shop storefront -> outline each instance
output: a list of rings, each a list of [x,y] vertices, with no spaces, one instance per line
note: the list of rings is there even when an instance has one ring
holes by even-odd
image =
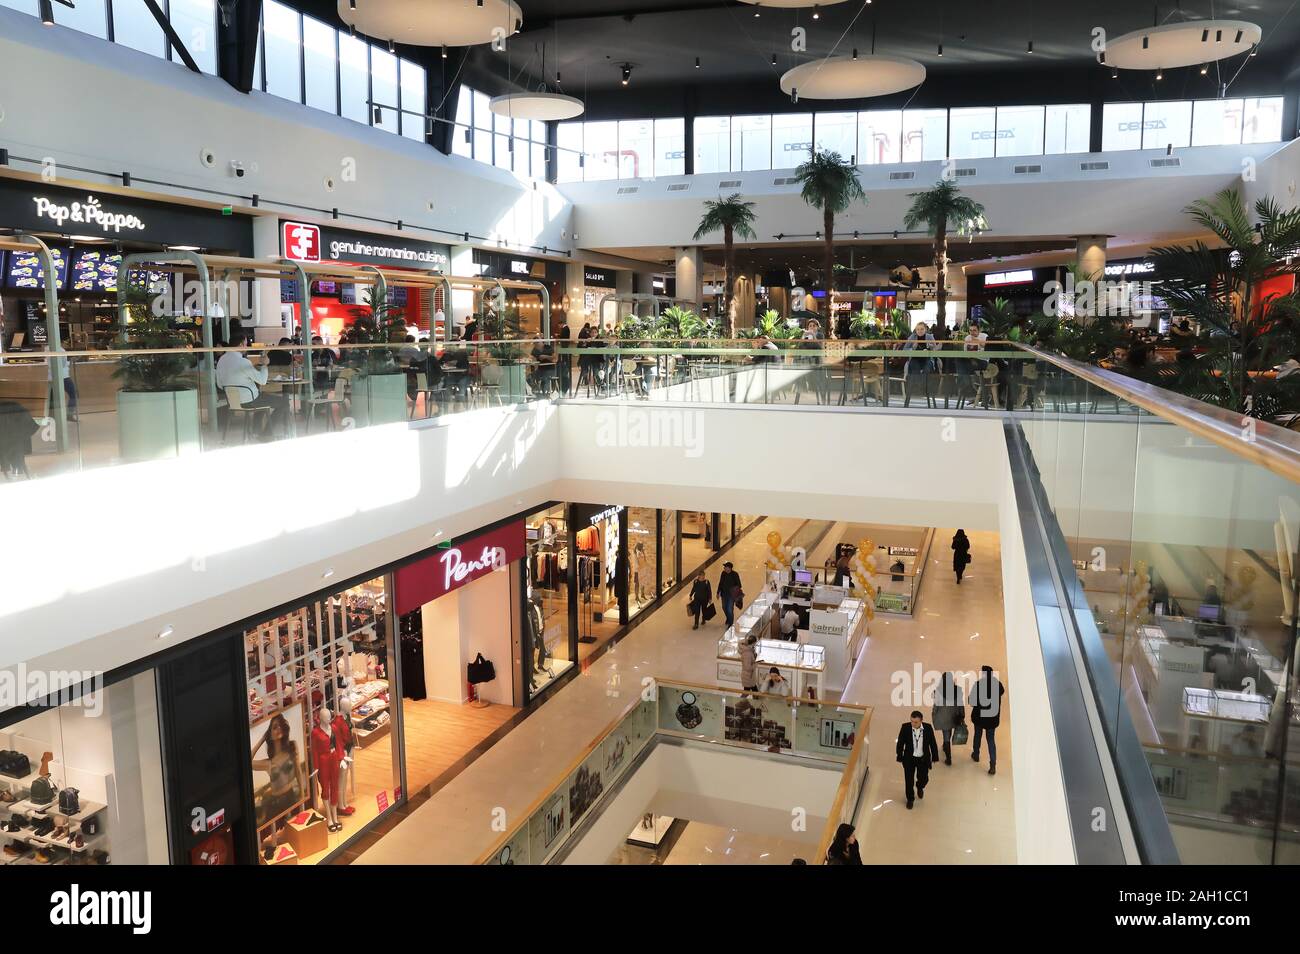
[[[492,338],[530,337],[542,333],[545,327],[558,328],[564,317],[566,266],[564,262],[533,258],[512,253],[475,249],[471,258],[481,277],[504,280],[539,282],[546,286],[550,299],[551,315],[549,325],[543,322],[544,301],[540,292],[525,288],[505,288],[505,312],[499,315],[490,288],[475,290],[473,312],[482,316],[480,331]]]
[[[605,329],[613,327],[618,322],[619,312],[617,301],[609,300],[602,309],[599,304],[607,296],[613,296],[616,292],[616,279],[614,270],[587,265],[583,267],[582,307],[585,318],[594,327]]]
[[[163,766],[153,671],[98,685],[85,695],[63,694],[63,703],[11,724],[0,725],[0,865],[47,865],[166,864],[169,858],[162,789]]]
[[[110,347],[117,332],[116,314],[118,271],[123,254],[181,248],[226,255],[249,255],[252,248],[251,219],[210,209],[139,199],[128,196],[0,177],[0,229],[36,234],[50,246],[55,265],[61,339],[66,350],[96,350]],[[47,280],[39,257],[25,253],[0,251],[0,352],[44,350],[52,338],[43,294]],[[168,295],[178,326],[193,329],[197,341],[201,319],[182,295]],[[141,284],[161,291],[160,283],[170,282],[167,274],[141,274]]]
[[[313,224],[282,220],[280,224],[280,254],[292,261],[360,266],[369,265],[389,270],[447,274],[450,270],[450,247],[406,236],[377,235]],[[328,345],[337,342],[342,331],[357,318],[371,315],[370,286],[316,280],[312,284],[312,335],[320,335]],[[389,304],[392,314],[399,317],[421,338],[442,336],[448,310],[443,288],[417,289],[394,285],[389,288]],[[301,326],[301,294],[295,281],[281,281],[282,320],[285,328],[295,330]]]
[[[526,517],[527,573],[524,610],[525,620],[525,640],[522,681],[526,688],[526,699],[533,699],[572,667],[577,656],[576,633],[570,619],[571,599],[571,565],[575,561],[574,540],[569,529],[567,505],[558,504]]]

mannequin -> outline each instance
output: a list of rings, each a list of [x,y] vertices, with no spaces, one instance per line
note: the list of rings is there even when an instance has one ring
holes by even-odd
[[[338,814],[344,816],[353,814],[357,810],[348,803],[348,781],[351,781],[352,769],[352,748],[356,744],[352,735],[352,720],[350,715],[339,712],[331,725],[334,731],[334,739],[337,743],[338,763]],[[344,826],[339,823],[339,829]]]
[[[339,765],[343,745],[334,728],[335,719],[328,708],[322,707],[317,714],[317,723],[312,732],[311,741],[312,762],[315,768],[322,813],[326,819],[329,832],[339,832],[343,826],[338,820],[338,799]]]

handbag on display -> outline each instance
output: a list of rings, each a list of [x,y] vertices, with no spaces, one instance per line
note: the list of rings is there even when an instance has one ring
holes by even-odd
[[[13,778],[23,778],[31,774],[30,760],[27,756],[19,752],[11,750],[2,750],[0,754],[0,774]]]
[[[65,787],[59,791],[58,795],[59,813],[66,815],[75,815],[80,811],[79,794],[79,790],[71,787]]]
[[[52,803],[57,796],[59,790],[50,778],[49,771],[49,763],[53,757],[52,753],[48,752],[43,754],[38,777],[31,784],[30,801],[37,806],[42,806]]]
[[[704,606],[702,616],[705,621],[711,621],[717,614],[717,610],[714,603],[710,602]]]
[[[676,717],[680,725],[686,729],[692,729],[700,725],[703,720],[700,710],[696,704],[697,698],[696,694],[690,691],[684,691],[681,697],[681,702],[676,710]]]
[[[953,728],[952,744],[957,745],[963,745],[967,744],[969,736],[969,731],[966,724],[963,722],[958,724]]]
[[[485,659],[481,652],[467,665],[467,681],[472,684],[478,684],[495,680],[496,676],[495,668],[492,662]]]

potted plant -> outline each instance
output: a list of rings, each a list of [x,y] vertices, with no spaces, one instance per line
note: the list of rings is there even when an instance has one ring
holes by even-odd
[[[704,212],[694,236],[696,240],[702,239],[707,235],[720,230],[723,234],[725,282],[724,307],[729,335],[735,335],[734,302],[735,270],[734,241],[736,235],[747,240],[757,238],[752,227],[755,220],[754,202],[745,202],[739,192],[727,197],[704,201]]]
[[[392,423],[407,420],[407,380],[405,372],[399,365],[397,356],[407,332],[405,322],[395,315],[388,297],[376,301],[372,290],[365,298],[371,313],[358,312],[352,324],[351,343],[369,346],[352,350],[353,365],[357,371],[350,411],[358,426]]]
[[[483,384],[499,388],[501,399],[507,403],[516,403],[528,400],[529,395],[524,358],[527,346],[521,341],[509,340],[519,338],[521,331],[521,322],[517,306],[509,305],[501,310],[486,330],[491,340],[484,348],[481,376]]]
[[[835,215],[846,211],[856,203],[866,204],[868,200],[858,177],[857,166],[834,151],[818,151],[796,169],[794,178],[802,184],[801,196],[806,203],[822,212],[823,229],[819,236],[823,241],[823,279],[828,309],[832,293],[835,289],[834,222]]]
[[[948,235],[971,236],[988,228],[983,205],[962,194],[952,179],[940,179],[930,190],[908,194],[913,201],[904,218],[904,228],[914,231],[924,227],[933,238],[933,260],[936,271],[935,291],[936,307],[935,337],[941,340],[949,337],[946,319],[948,255]]]
[[[201,423],[197,390],[191,377],[192,356],[174,352],[123,356],[112,376],[122,383],[117,398],[120,455],[126,461],[154,460],[197,453],[201,448]],[[130,350],[182,349],[190,343],[187,336],[173,327],[171,319],[153,309],[147,292],[137,289],[126,292],[127,324],[123,331],[122,348]]]

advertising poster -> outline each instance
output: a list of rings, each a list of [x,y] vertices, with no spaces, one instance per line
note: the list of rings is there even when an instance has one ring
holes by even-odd
[[[526,865],[530,863],[528,853],[530,845],[530,825],[525,825],[488,861],[488,865]]]
[[[860,729],[863,714],[860,710],[810,703],[799,705],[796,716],[795,739],[797,750],[801,752],[819,754],[842,760],[847,759]]]
[[[585,814],[602,796],[606,787],[604,770],[607,746],[603,743],[590,754],[570,777],[568,787],[569,798],[568,805],[570,827],[577,825]]]
[[[696,690],[660,685],[658,689],[659,725],[661,729],[690,733],[712,738],[721,737],[723,726],[723,700],[719,694]]]
[[[724,738],[729,741],[761,746],[769,751],[777,752],[792,750],[794,737],[793,707],[788,703],[773,698],[736,696],[727,698],[725,702],[724,719]]]
[[[532,816],[527,827],[529,838],[529,863],[541,864],[547,856],[569,829],[567,798],[567,789],[562,789],[551,796]]]

